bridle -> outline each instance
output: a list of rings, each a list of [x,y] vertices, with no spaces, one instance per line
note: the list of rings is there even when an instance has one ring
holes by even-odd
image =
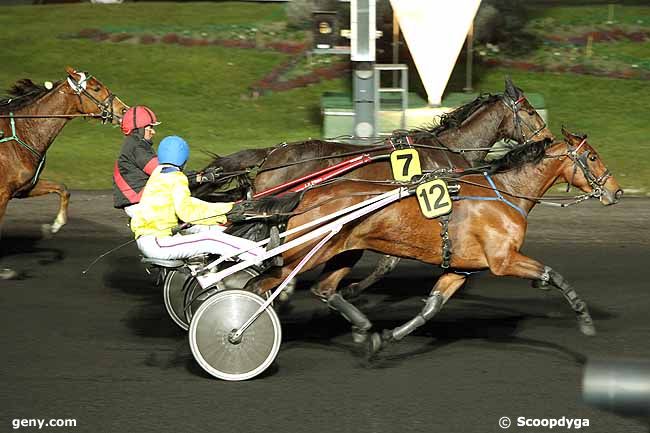
[[[69,119],[79,117],[84,117],[101,118],[103,123],[111,123],[115,119],[121,120],[122,116],[113,110],[113,102],[116,97],[109,89],[105,87],[109,93],[107,97],[101,101],[97,98],[87,91],[87,83],[93,76],[80,72],[76,72],[81,78],[77,81],[71,74],[67,79],[67,83],[78,97],[80,105],[83,105],[82,95],[91,100],[101,111],[99,114],[95,113],[85,114],[87,113],[77,114],[49,114],[45,115],[29,114],[17,114],[9,113],[8,115],[0,114],[0,118],[7,118],[11,119],[22,118],[65,118]],[[58,90],[59,93],[64,94],[62,90]]]
[[[81,96],[83,95],[92,101],[102,112],[98,115],[94,116],[102,118],[102,123],[112,123],[115,117],[121,120],[121,116],[115,113],[113,109],[113,102],[116,96],[110,90],[106,88],[109,94],[102,102],[89,92],[87,90],[87,83],[92,77],[92,75],[81,72],[75,72],[81,77],[77,81],[74,76],[70,75],[68,76],[67,81],[72,89],[79,98],[80,104],[82,104]]]
[[[587,138],[583,138],[579,145],[573,148],[567,140],[567,151],[565,155],[574,163],[571,181],[567,185],[567,192],[569,192],[579,167],[592,190],[589,196],[599,198],[602,196],[604,190],[604,186],[611,174],[610,170],[606,168],[602,175],[596,176],[591,170],[588,164],[588,160],[591,150],[587,149],[579,155],[580,148],[587,142]]]
[[[542,125],[536,130],[519,115],[520,108],[519,104],[525,100],[525,96],[521,96],[516,100],[505,94],[502,96],[502,102],[513,112],[513,120],[515,128],[515,135],[521,136],[522,141],[519,145],[524,145],[534,141],[534,139],[540,132],[546,128],[546,122],[539,116],[542,120]],[[523,131],[522,124],[526,126],[531,133],[530,137],[526,137]]]
[[[115,113],[113,109],[113,101],[116,96],[109,89],[105,89],[110,93],[102,102],[87,91],[87,81],[93,77],[82,72],[76,72],[81,77],[77,81],[72,75],[68,75],[67,82],[79,99],[80,105],[83,105],[82,94],[96,104],[101,111],[101,114],[61,114],[39,115],[24,115],[9,113],[8,115],[0,114],[0,118],[8,118],[10,123],[11,132],[11,136],[5,138],[0,129],[0,143],[14,141],[27,150],[38,159],[36,171],[30,183],[33,186],[37,183],[45,163],[46,157],[44,152],[42,153],[36,148],[22,139],[18,136],[15,119],[20,118],[62,118],[83,117],[100,117],[103,123],[112,122],[114,118],[121,119],[121,116]],[[59,88],[58,92],[64,93]]]

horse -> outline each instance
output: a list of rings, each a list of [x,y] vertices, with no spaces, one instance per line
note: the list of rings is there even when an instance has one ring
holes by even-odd
[[[603,205],[613,205],[621,199],[623,191],[586,138],[563,130],[565,140],[548,145],[548,140],[534,142],[513,151],[504,159],[493,163],[490,171],[457,178],[462,194],[453,204],[447,229],[441,232],[438,220],[425,218],[420,211],[416,197],[410,196],[345,226],[309,260],[301,272],[341,257],[346,265],[326,275],[315,286],[312,292],[352,323],[354,341],[366,344],[371,355],[390,343],[399,341],[432,318],[464,283],[468,272],[490,270],[495,276],[510,276],[533,280],[541,285],[551,285],[559,289],[576,314],[581,332],[587,335],[595,335],[595,328],[586,303],[578,296],[575,290],[559,272],[520,252],[525,236],[528,214],[552,185],[565,181],[586,193],[580,198],[597,197]],[[440,265],[445,260],[444,245],[452,246],[449,266],[435,284],[421,312],[410,321],[391,330],[369,333],[372,324],[362,312],[336,292],[338,285],[365,249],[400,257],[415,259],[431,265]],[[396,186],[342,179],[307,191],[287,224],[290,229],[395,188]],[[248,288],[262,295],[283,281],[306,254],[320,239],[283,253],[283,266],[250,282]]]
[[[103,84],[97,79],[87,73],[77,71],[70,67],[66,67],[67,78],[54,83],[48,83],[44,86],[38,85],[27,79],[18,80],[9,92],[10,98],[0,100],[0,223],[4,215],[8,202],[13,198],[23,198],[34,197],[52,193],[58,194],[60,198],[59,210],[53,223],[44,227],[52,234],[57,232],[67,223],[67,213],[70,194],[64,185],[40,178],[41,172],[45,164],[47,150],[67,122],[76,117],[92,117],[99,118],[105,123],[119,124],[122,114],[129,108]],[[4,270],[0,275],[5,278],[15,274],[10,270]]]
[[[533,140],[554,139],[553,135],[541,117],[527,100],[522,90],[517,88],[508,77],[505,82],[505,92],[501,95],[483,95],[447,114],[442,116],[439,125],[429,128],[423,128],[407,131],[406,135],[414,147],[419,150],[422,168],[430,170],[445,167],[449,169],[474,167],[481,164],[493,144],[504,139],[511,140],[523,145]],[[257,151],[261,157],[253,182],[245,174],[239,186],[245,189],[251,185],[254,191],[263,191],[288,181],[339,163],[351,155],[366,153],[373,155],[386,154],[393,145],[383,145],[372,147],[320,140],[310,140]],[[356,296],[395,268],[400,258],[385,255],[380,260],[376,269],[361,282],[352,284],[342,291],[350,298]],[[393,177],[390,165],[385,159],[357,168],[342,177],[370,180],[385,180]],[[254,165],[249,150],[221,158],[215,158],[208,167],[228,166],[243,171],[246,165]],[[194,190],[198,198],[209,199],[213,187],[206,185]],[[327,264],[324,273],[336,272],[338,266],[346,266],[338,261]]]

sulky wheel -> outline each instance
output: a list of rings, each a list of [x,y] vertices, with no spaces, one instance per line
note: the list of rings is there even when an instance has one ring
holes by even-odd
[[[189,324],[194,313],[205,300],[212,295],[223,290],[236,289],[243,289],[250,280],[260,274],[253,269],[248,268],[231,275],[218,282],[214,288],[200,295],[189,308],[185,308],[202,290],[196,279],[189,274],[177,271],[172,271],[168,273],[164,283],[163,291],[166,310],[172,319],[178,326],[187,331],[189,328]]]
[[[227,290],[213,295],[199,307],[192,319],[189,334],[190,347],[196,360],[205,371],[217,378],[233,381],[250,379],[260,374],[268,368],[277,356],[281,341],[281,329],[278,316],[269,305],[245,331],[238,342],[232,342],[230,338],[232,332],[245,323],[258,309],[264,303],[264,299],[253,293],[241,290]]]
[[[185,284],[190,282],[191,276],[185,273],[174,270],[168,273],[165,279],[163,288],[164,302],[167,312],[175,323],[184,330],[188,330],[189,326],[184,309],[185,301],[185,294],[187,290]]]

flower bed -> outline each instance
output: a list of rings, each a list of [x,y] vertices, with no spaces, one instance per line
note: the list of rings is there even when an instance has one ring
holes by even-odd
[[[250,86],[251,95],[255,97],[260,96],[271,91],[283,91],[307,86],[325,80],[340,78],[350,67],[348,61],[341,61],[341,57],[321,56],[314,58],[308,57],[306,53],[309,47],[308,42],[295,40],[270,40],[266,37],[259,37],[256,29],[238,34],[227,34],[237,37],[226,39],[203,32],[194,35],[187,31],[179,33],[174,32],[159,34],[136,32],[112,32],[91,28],[79,31],[74,37],[94,40],[100,42],[122,43],[127,42],[147,45],[161,43],[191,47],[215,45],[230,48],[270,50],[290,55],[287,60],[275,68],[263,78]],[[267,32],[267,36],[281,35],[282,32]]]
[[[574,22],[568,22],[563,16],[537,18],[530,21],[525,28],[526,33],[541,43],[525,54],[515,55],[501,51],[498,46],[487,44],[477,46],[477,51],[483,62],[488,65],[500,65],[527,71],[562,72],[630,79],[650,79],[650,21],[632,17],[631,10],[623,9],[617,10],[623,20],[617,23],[607,23],[599,16],[591,16],[587,14],[588,9],[583,9],[574,18]],[[599,13],[604,12],[600,9],[593,9]],[[591,19],[595,24],[587,24]]]

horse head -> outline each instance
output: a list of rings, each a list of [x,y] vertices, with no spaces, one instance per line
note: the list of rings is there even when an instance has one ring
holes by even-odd
[[[67,82],[68,86],[64,86],[66,92],[70,92],[78,97],[76,103],[76,109],[81,114],[95,114],[101,117],[103,123],[108,122],[119,125],[123,114],[129,107],[117,97],[103,84],[93,76],[85,72],[79,72],[69,66],[65,68],[68,75]]]
[[[566,157],[562,166],[560,175],[568,184],[576,187],[586,193],[598,198],[603,205],[610,205],[618,203],[623,194],[621,187],[606,167],[595,149],[587,143],[587,136],[574,134],[563,128],[562,132],[567,146],[565,153],[558,156]]]
[[[538,141],[548,139],[554,140],[554,136],[547,126],[544,120],[541,116],[529,102],[522,90],[514,85],[511,79],[508,76],[505,81],[505,90],[502,96],[502,101],[510,111],[511,115],[505,116],[500,128],[501,133],[503,137],[516,141],[520,144],[526,144],[533,141]]]

